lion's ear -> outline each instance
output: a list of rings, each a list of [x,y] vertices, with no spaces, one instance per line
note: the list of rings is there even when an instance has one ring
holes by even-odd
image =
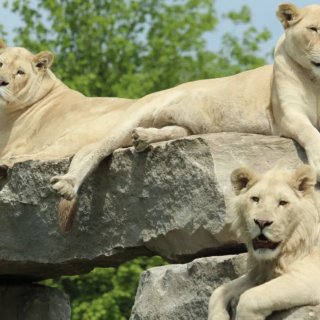
[[[45,70],[51,67],[52,64],[54,60],[54,56],[51,52],[47,51],[42,51],[34,56],[33,59],[34,64],[37,69],[41,70]]]
[[[236,195],[240,194],[241,191],[245,189],[249,189],[258,179],[258,178],[257,174],[253,172],[249,169],[245,167],[241,167],[239,168],[234,170],[231,174],[231,183],[234,189],[234,191]]]
[[[7,47],[7,46],[4,40],[2,39],[0,39],[0,50],[8,48]]]
[[[293,4],[288,3],[290,4],[283,4],[279,5],[277,13],[277,15],[280,21],[284,27],[285,29],[293,25],[298,22],[301,18],[300,9],[298,8]]]
[[[295,189],[304,195],[311,193],[314,189],[314,187],[317,181],[316,176],[316,174],[312,167],[308,165],[303,165],[299,167],[295,170],[295,171],[292,178],[292,184]]]

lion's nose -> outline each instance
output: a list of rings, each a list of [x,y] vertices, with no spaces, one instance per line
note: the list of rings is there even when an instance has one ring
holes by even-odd
[[[261,230],[264,229],[264,228],[269,226],[272,225],[273,221],[263,220],[258,219],[254,219],[255,224],[257,224]]]

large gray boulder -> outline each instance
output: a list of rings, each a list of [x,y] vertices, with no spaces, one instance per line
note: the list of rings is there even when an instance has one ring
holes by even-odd
[[[0,277],[22,276],[34,279],[86,272],[97,266],[115,266],[136,256],[158,254],[171,261],[180,262],[188,261],[197,256],[230,252],[232,236],[228,230],[225,220],[228,209],[228,198],[232,192],[229,181],[230,171],[241,165],[247,165],[259,171],[268,169],[280,159],[284,159],[287,167],[293,167],[304,161],[304,154],[292,140],[279,137],[232,133],[218,133],[199,136],[193,136],[179,140],[155,144],[152,149],[142,153],[136,153],[133,148],[121,149],[114,152],[113,156],[105,160],[85,184],[80,192],[78,212],[72,230],[67,234],[60,234],[56,216],[59,199],[51,189],[49,181],[52,176],[66,172],[70,159],[58,161],[29,161],[15,165],[11,171],[7,180],[1,185],[0,196]]]
[[[71,311],[68,296],[56,289],[37,285],[0,285],[0,316],[1,320],[70,320],[71,316]]]
[[[130,319],[131,320],[189,320],[193,319],[202,320],[207,320],[208,314],[208,302],[213,289],[224,283],[233,279],[244,273],[246,268],[246,254],[235,256],[229,256],[213,257],[197,259],[190,263],[186,264],[178,264],[152,268],[144,272],[141,277]]]
[[[208,314],[208,304],[210,296],[213,290],[222,284],[236,278],[244,273],[246,269],[246,254],[243,255],[214,257],[197,259],[190,263],[164,266],[150,269],[142,274],[130,320],[207,320]],[[320,306],[307,306],[287,311],[278,312],[268,317],[268,320],[313,320],[320,319]]]

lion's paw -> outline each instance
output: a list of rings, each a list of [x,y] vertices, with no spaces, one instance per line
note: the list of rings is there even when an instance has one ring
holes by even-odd
[[[149,147],[150,143],[146,128],[138,127],[133,130],[131,135],[132,139],[133,146],[134,146],[136,151],[139,152],[141,152],[145,150]]]
[[[50,183],[52,184],[52,188],[60,195],[67,200],[71,200],[75,198],[76,196],[76,191],[74,185],[73,179],[70,178],[66,176],[56,176],[51,178]]]

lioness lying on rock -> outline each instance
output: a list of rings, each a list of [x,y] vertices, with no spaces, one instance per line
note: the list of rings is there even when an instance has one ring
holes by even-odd
[[[94,143],[108,136],[109,132],[124,118],[123,114],[134,100],[115,98],[89,98],[76,91],[70,89],[54,76],[49,69],[53,61],[53,54],[45,51],[35,55],[23,48],[8,48],[4,43],[0,41],[0,165],[0,178],[5,177],[7,166],[11,166],[15,163],[31,159],[57,159],[72,155],[89,145],[94,147]],[[66,210],[69,214],[73,204],[63,200],[60,208]],[[61,221],[63,229],[68,228],[68,221]]]
[[[45,51],[35,55],[23,48],[9,48],[1,41],[0,46],[0,153],[1,163],[9,165],[18,161],[29,159],[54,159],[72,155],[84,146],[92,144],[107,136],[109,131],[123,118],[123,114],[135,100],[116,98],[92,98],[86,97],[80,93],[69,88],[54,76],[50,69],[54,58],[53,54]]]
[[[314,189],[316,181],[316,174],[310,166],[300,166],[294,173],[282,170],[274,169],[266,173],[261,177],[245,168],[239,168],[232,173],[231,179],[236,195],[233,204],[233,215],[232,228],[247,246],[248,250],[248,273],[216,289],[211,296],[209,304],[209,320],[225,320],[230,319],[227,309],[231,300],[240,297],[236,312],[236,319],[243,320],[262,320],[274,311],[305,305],[315,305],[320,303],[320,221],[319,204],[316,200]]]
[[[191,82],[143,97],[130,106],[127,111],[127,117],[114,127],[102,141],[77,153],[73,159],[68,174],[52,178],[53,188],[62,196],[70,200],[75,198],[79,188],[88,175],[95,169],[102,160],[116,149],[126,144],[131,135],[137,151],[145,150],[151,142],[183,137],[192,134],[209,133],[227,131],[253,133],[272,135],[281,135],[295,139],[306,151],[310,163],[320,178],[320,135],[316,128],[319,124],[320,76],[320,5],[314,5],[299,9],[292,4],[284,4],[279,6],[277,14],[285,29],[285,34],[280,38],[275,51],[275,64],[239,74],[231,77]]]

